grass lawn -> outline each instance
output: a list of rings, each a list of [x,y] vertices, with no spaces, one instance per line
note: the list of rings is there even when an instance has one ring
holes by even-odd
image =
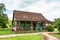
[[[13,33],[10,29],[4,28],[6,29],[0,29],[0,35],[4,35],[13,34]]]
[[[42,40],[43,36],[42,38],[42,35],[29,35],[25,36],[20,36],[9,38],[5,38],[3,39],[4,38],[0,39],[1,40]]]
[[[60,38],[60,33],[55,33],[57,34],[52,34],[55,36],[59,38]]]

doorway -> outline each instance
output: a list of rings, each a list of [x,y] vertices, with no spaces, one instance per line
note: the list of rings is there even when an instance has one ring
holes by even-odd
[[[36,30],[36,24],[37,23],[33,22],[33,30]]]

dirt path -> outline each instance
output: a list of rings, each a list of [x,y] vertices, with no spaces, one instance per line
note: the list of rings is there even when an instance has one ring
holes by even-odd
[[[1,35],[0,38],[5,38],[12,37],[19,36],[30,35],[36,35],[38,33],[29,33],[27,34],[18,34],[6,35]]]
[[[50,36],[48,32],[47,34],[46,32],[41,34],[45,35],[47,38],[47,40],[59,40],[59,39],[51,35]]]
[[[46,36],[48,40],[59,40],[59,39],[55,37],[48,34],[50,32],[41,32],[39,33],[34,33],[22,34],[16,34],[8,35],[4,35],[0,36],[0,38],[4,38],[11,37],[20,36],[27,35],[31,35],[42,34]]]

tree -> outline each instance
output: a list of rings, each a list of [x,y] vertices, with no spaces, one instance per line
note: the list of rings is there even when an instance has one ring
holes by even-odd
[[[3,14],[4,11],[6,11],[5,5],[2,3],[0,3],[0,14]]]
[[[6,10],[5,6],[2,2],[0,5],[0,25],[3,29],[4,28],[6,27],[6,23],[8,23],[8,18],[7,14],[4,13]]]
[[[55,19],[55,27],[59,29],[57,30],[60,31],[60,18],[56,18],[58,19]]]

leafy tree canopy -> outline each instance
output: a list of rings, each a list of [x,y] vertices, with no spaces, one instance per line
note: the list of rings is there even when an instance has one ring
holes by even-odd
[[[1,14],[5,11],[6,11],[5,5],[2,3],[0,3],[0,14]]]
[[[58,26],[56,27],[60,26],[60,18],[56,18],[58,19],[55,19],[55,26]]]
[[[2,28],[6,27],[6,23],[8,23],[8,18],[7,14],[3,13],[6,11],[5,5],[2,3],[0,3],[0,26],[4,27]]]

